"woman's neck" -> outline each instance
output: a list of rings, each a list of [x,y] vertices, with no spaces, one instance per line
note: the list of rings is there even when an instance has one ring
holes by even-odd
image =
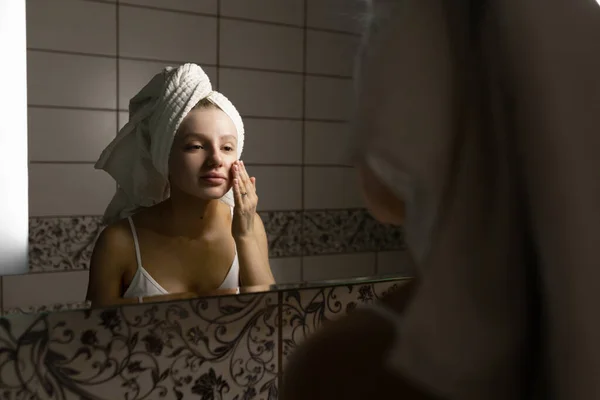
[[[172,193],[170,198],[163,203],[163,215],[166,220],[166,227],[173,236],[182,236],[190,238],[194,238],[200,236],[204,231],[207,225],[207,216],[217,205],[217,200],[205,200],[182,193]]]

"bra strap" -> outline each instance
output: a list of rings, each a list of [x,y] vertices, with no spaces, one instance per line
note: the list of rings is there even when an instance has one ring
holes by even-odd
[[[139,245],[139,241],[136,228],[135,227],[134,223],[131,217],[128,217],[128,221],[131,229],[134,242],[137,263],[138,269],[142,268],[141,258],[141,254]]]

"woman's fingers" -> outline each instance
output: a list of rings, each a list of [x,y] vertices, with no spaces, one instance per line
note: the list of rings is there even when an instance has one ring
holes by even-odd
[[[239,180],[240,179],[234,178],[233,187],[234,199],[236,208],[237,207],[241,207],[243,203],[243,199],[241,194],[241,190]]]
[[[234,179],[237,180],[239,189],[241,191],[241,195],[245,197],[244,193],[247,193],[247,186],[243,177],[241,167],[239,163],[237,163],[233,165],[234,170]]]
[[[233,170],[234,183],[233,188],[236,207],[254,209],[258,200],[256,194],[256,178],[249,176],[242,161],[237,160],[232,166]]]
[[[249,175],[248,174],[244,164],[243,161],[240,161],[242,180],[243,178],[246,189],[252,189],[253,183]]]

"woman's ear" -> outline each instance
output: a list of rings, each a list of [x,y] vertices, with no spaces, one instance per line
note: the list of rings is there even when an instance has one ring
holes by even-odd
[[[405,220],[405,204],[403,200],[396,197],[381,181],[377,176],[366,164],[362,163],[358,168],[359,180],[360,187],[368,209],[375,219],[382,223],[396,225],[403,225]]]

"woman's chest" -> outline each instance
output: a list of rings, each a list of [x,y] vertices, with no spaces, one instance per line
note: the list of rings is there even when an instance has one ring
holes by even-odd
[[[145,241],[140,241],[140,259],[143,269],[164,289],[170,293],[193,291],[200,292],[218,289],[225,279],[233,263],[235,255],[235,244],[232,237],[193,240],[171,239],[160,238],[157,241],[148,236]],[[138,266],[136,264],[127,275],[132,276],[128,281],[132,281]]]

